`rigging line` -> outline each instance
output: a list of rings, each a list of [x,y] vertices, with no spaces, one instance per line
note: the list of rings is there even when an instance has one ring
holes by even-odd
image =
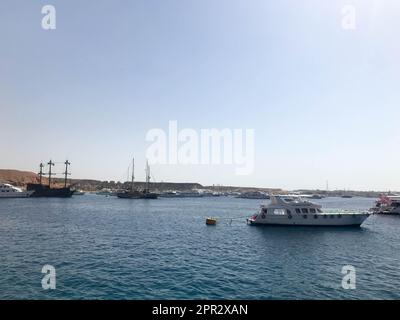
[[[213,216],[213,218],[220,220],[233,220],[247,218],[250,216],[246,215],[248,216],[232,217],[221,217]]]

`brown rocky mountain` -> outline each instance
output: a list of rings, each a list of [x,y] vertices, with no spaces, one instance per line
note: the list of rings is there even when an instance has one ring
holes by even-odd
[[[12,184],[16,186],[24,186],[28,183],[38,183],[39,181],[39,176],[32,172],[15,170],[4,169],[0,169],[0,182],[4,183],[8,183]]]

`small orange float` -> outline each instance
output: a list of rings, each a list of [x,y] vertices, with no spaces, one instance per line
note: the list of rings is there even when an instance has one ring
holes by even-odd
[[[216,225],[217,220],[214,218],[210,217],[206,219],[206,225]]]

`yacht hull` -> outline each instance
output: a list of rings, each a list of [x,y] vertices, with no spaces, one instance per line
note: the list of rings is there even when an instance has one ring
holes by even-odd
[[[376,214],[387,215],[400,215],[400,208],[394,208],[394,209],[378,210],[375,211]]]
[[[60,188],[51,188],[47,186],[39,184],[28,184],[27,186],[27,190],[33,192],[32,197],[48,197],[65,198],[69,198],[73,195],[74,191],[69,188],[70,187]]]
[[[157,199],[159,194],[151,193],[133,192],[122,192],[117,194],[117,197],[123,199]]]
[[[248,223],[252,225],[270,225],[293,226],[359,226],[368,218],[370,214],[366,213],[360,214],[349,214],[333,214],[301,215],[295,215],[291,216],[285,215],[278,216],[266,215],[259,215],[255,218],[251,218],[247,219]]]
[[[29,191],[27,192],[16,192],[5,194],[0,193],[0,198],[26,198],[30,197],[33,193],[33,191]]]

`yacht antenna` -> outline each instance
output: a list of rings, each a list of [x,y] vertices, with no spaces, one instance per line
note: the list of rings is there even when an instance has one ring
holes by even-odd
[[[39,179],[39,183],[42,184],[42,180],[43,172],[44,164],[42,163],[40,163]]]
[[[65,170],[64,175],[65,175],[64,186],[66,189],[67,185],[67,176],[71,174],[72,173],[68,173],[68,167],[71,163],[67,160],[64,162],[65,166]]]
[[[49,178],[49,187],[51,187],[51,176],[54,175],[56,174],[51,172],[52,168],[52,166],[56,165],[52,162],[52,161],[51,159],[48,163],[49,167],[49,174],[48,172]]]

